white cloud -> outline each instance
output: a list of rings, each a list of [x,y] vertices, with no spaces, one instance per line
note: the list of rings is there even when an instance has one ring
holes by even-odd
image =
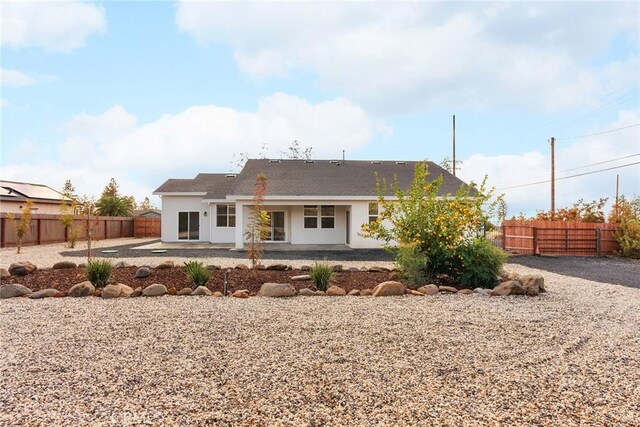
[[[610,205],[615,195],[615,175],[620,174],[620,193],[629,196],[640,195],[640,165],[633,166],[562,180],[563,177],[619,166],[640,161],[640,156],[637,156],[583,168],[583,166],[640,153],[640,127],[632,127],[618,131],[574,140],[557,139],[555,157],[556,165],[556,208],[568,207],[581,198],[587,202],[608,196]],[[475,154],[464,160],[459,175],[462,180],[479,182],[487,174],[489,184],[499,189],[550,179],[550,147],[546,146],[546,150],[529,152],[521,155],[508,155],[490,156]],[[550,210],[550,182],[541,184],[507,189],[498,192],[504,192],[509,206],[509,215],[516,215],[520,212],[531,214],[538,210]],[[621,112],[617,120],[609,125],[606,129],[616,129],[640,123],[640,110]],[[602,129],[593,129],[594,134]]]
[[[83,45],[88,37],[93,34],[105,31],[106,25],[105,13],[103,8],[92,3],[81,1],[62,1],[58,2],[22,1],[9,0],[2,2],[1,24],[2,22],[1,39],[2,44],[14,48],[18,48],[34,46],[43,48],[48,51],[57,51],[68,52]]]
[[[282,93],[276,93],[259,101],[256,111],[240,111],[215,105],[195,106],[176,114],[165,115],[152,122],[137,125],[136,117],[120,106],[115,106],[100,115],[79,114],[61,126],[64,138],[55,155],[48,153],[37,153],[32,144],[21,144],[20,148],[9,153],[7,164],[2,170],[3,177],[47,183],[52,186],[60,186],[69,177],[80,191],[98,195],[111,176],[116,178],[125,194],[131,193],[140,199],[148,195],[168,178],[190,178],[201,172],[224,172],[235,169],[232,163],[234,153],[247,152],[256,157],[263,143],[267,144],[267,156],[277,157],[279,152],[287,149],[293,140],[298,140],[302,146],[312,146],[316,157],[340,158],[342,149],[354,150],[363,146],[378,132],[390,132],[387,127],[371,119],[360,107],[342,98],[316,103]]]
[[[500,3],[308,3],[230,3],[182,1],[178,4],[176,19],[178,27],[202,43],[225,43],[230,45],[241,70],[255,77],[281,76],[298,67],[316,72],[322,84],[342,90],[352,99],[377,110],[390,111],[420,106],[456,107],[523,106],[553,111],[568,107],[593,103],[597,96],[625,85],[638,83],[638,55],[632,54],[610,67],[593,65],[619,34],[625,34],[634,45],[638,45],[638,3],[590,3],[577,5],[571,2],[534,4]]]
[[[2,68],[0,68],[0,86],[16,87],[27,86],[37,83],[35,79],[24,73],[17,70]]]

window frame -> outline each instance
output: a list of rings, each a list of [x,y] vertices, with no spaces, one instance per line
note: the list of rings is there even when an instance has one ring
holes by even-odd
[[[236,204],[216,204],[216,227],[223,228],[236,228]],[[224,213],[220,213],[219,208],[224,208]],[[225,221],[219,221],[222,217]],[[230,224],[233,223],[233,225]]]
[[[335,229],[336,207],[335,205],[303,205],[303,228],[308,229]],[[328,209],[331,209],[331,214],[326,213]],[[330,225],[328,224],[330,219]]]
[[[368,223],[370,224],[376,221],[377,221],[378,218],[380,214],[380,204],[377,202],[369,202],[368,205]],[[374,206],[376,207],[376,211],[375,215],[371,214],[372,210],[371,208]]]

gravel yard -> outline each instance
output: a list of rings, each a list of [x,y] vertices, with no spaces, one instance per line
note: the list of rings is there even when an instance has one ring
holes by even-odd
[[[134,298],[117,300],[56,298],[35,301],[19,298],[0,301],[0,425],[337,425],[564,425],[599,425],[636,426],[640,416],[640,290],[576,279],[511,265],[510,270],[545,274],[547,293],[535,298],[519,297],[487,298],[477,295],[439,295],[431,297],[298,297],[293,299],[185,297]]]

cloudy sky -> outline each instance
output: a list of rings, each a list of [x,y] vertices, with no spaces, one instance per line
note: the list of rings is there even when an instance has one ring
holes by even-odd
[[[66,2],[2,1],[1,145],[0,178],[42,183],[58,189],[70,178],[80,193],[98,195],[111,176],[117,178],[122,192],[143,199],[168,178],[191,178],[199,172],[233,172],[233,155],[244,151],[256,156],[265,143],[269,157],[276,157],[295,140],[312,147],[316,158],[341,158],[344,149],[348,159],[439,160],[451,155],[451,115],[456,114],[459,177],[477,182],[488,174],[489,183],[505,193],[510,214],[550,208],[549,183],[528,184],[548,180],[550,172],[550,137],[555,136],[557,178],[583,175],[557,181],[557,206],[614,195],[616,174],[620,175],[621,194],[640,194],[640,7],[638,2],[360,3]]]

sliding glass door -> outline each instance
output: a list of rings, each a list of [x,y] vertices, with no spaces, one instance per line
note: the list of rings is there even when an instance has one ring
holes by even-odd
[[[265,240],[268,241],[285,241],[285,213],[282,211],[272,211],[267,213],[270,219],[269,226],[269,234]]]
[[[199,219],[200,213],[196,211],[189,212],[178,212],[178,240],[199,240],[199,227],[200,229]]]

